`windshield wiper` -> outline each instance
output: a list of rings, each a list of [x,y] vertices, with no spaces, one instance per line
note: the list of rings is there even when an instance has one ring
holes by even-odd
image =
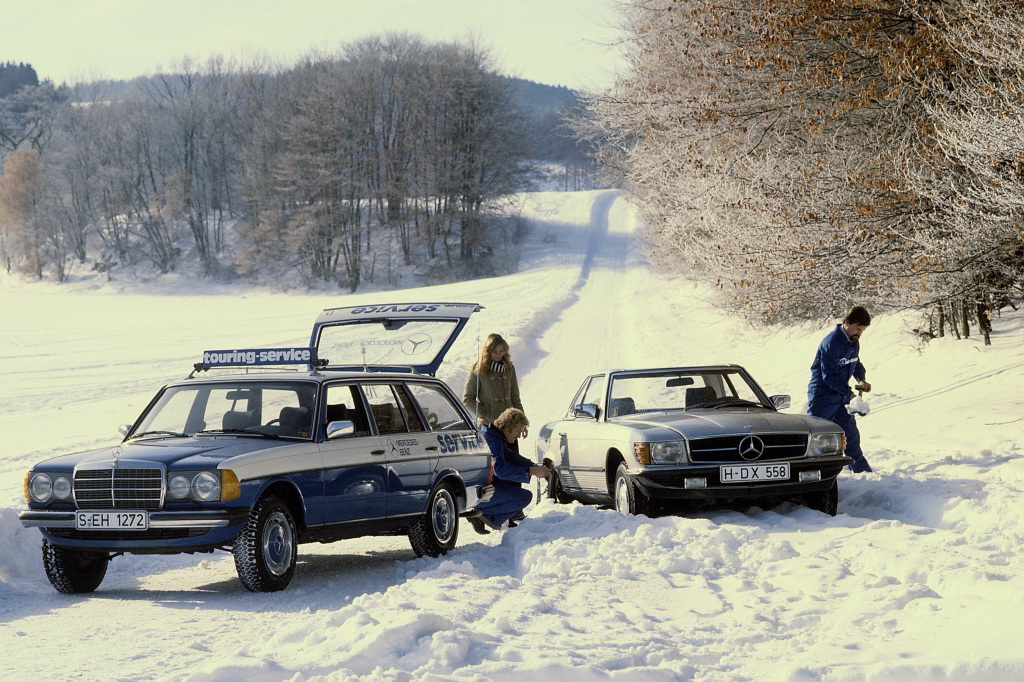
[[[189,437],[189,434],[163,430],[153,430],[134,434],[132,435],[132,439],[152,435],[160,435],[174,437]]]
[[[711,406],[713,410],[722,407],[759,407],[767,409],[772,409],[759,402],[755,402],[742,399],[732,399],[717,403]]]
[[[230,428],[232,429],[214,429],[197,431],[197,434],[218,434],[245,435],[276,439],[284,439],[285,437],[280,435],[248,430],[246,429]]]

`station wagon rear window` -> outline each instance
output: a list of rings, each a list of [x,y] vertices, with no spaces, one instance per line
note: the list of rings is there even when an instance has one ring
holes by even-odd
[[[327,360],[332,367],[384,366],[403,367],[429,364],[437,355],[458,327],[458,320],[374,320],[364,322],[329,325],[322,327],[317,344],[318,357]]]

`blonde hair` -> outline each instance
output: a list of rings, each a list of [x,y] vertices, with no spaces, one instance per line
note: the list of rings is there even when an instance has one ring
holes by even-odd
[[[493,333],[488,335],[481,349],[480,355],[476,364],[475,368],[478,374],[483,375],[488,375],[491,373],[490,366],[491,361],[490,356],[491,351],[497,346],[502,345],[505,347],[505,352],[502,360],[511,366],[513,364],[509,352],[509,345],[502,336],[496,333]]]
[[[529,421],[524,412],[518,408],[510,407],[503,411],[493,422],[493,426],[503,431],[517,427],[521,425],[525,427],[529,427]]]

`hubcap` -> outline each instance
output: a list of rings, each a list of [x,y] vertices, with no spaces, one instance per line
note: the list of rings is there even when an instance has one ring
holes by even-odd
[[[454,532],[455,524],[454,502],[450,494],[447,490],[440,490],[435,496],[432,508],[432,524],[435,537],[442,543],[447,543],[451,538]]]
[[[291,563],[294,545],[294,540],[291,527],[283,512],[277,511],[268,518],[262,533],[262,555],[269,571],[276,576],[281,576],[287,572]]]
[[[616,480],[616,509],[621,513],[628,514],[629,510],[629,493],[626,480],[621,477]]]

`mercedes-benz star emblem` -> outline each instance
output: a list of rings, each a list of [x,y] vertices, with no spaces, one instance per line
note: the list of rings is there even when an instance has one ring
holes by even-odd
[[[424,333],[414,333],[404,340],[402,344],[402,349],[406,354],[413,355],[419,354],[424,352],[430,348],[432,340],[430,336]]]
[[[745,460],[751,461],[759,458],[764,453],[764,443],[758,436],[747,436],[740,441],[737,449],[740,456]]]
[[[113,459],[112,464],[115,468],[117,466],[119,459],[123,453],[121,446],[116,446],[112,452],[112,457]]]

